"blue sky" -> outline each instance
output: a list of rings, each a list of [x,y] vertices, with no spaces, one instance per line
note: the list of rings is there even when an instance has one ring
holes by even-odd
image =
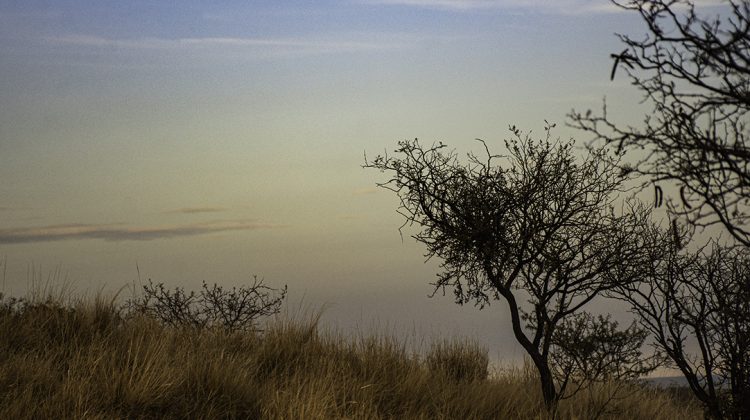
[[[540,133],[545,119],[559,123],[558,136],[580,136],[564,126],[567,111],[599,107],[604,95],[625,122],[640,120],[639,97],[624,78],[609,81],[610,54],[622,48],[613,33],[643,34],[638,17],[613,9],[607,1],[561,0],[414,0],[268,1],[0,1],[0,215],[0,256],[8,259],[4,291],[19,294],[28,286],[27,268],[62,266],[79,290],[115,289],[136,279],[136,263],[144,276],[172,285],[199,286],[202,280],[237,285],[256,273],[272,284],[289,284],[291,300],[304,298],[312,307],[330,303],[324,319],[345,329],[381,321],[395,328],[474,336],[508,359],[517,360],[521,354],[510,340],[502,304],[484,311],[454,306],[450,297],[427,299],[437,263],[424,264],[423,250],[407,237],[401,242],[395,196],[373,187],[382,174],[362,169],[363,156],[393,149],[398,139],[413,138],[444,142],[464,152],[476,146],[475,137],[499,148],[510,124]]]

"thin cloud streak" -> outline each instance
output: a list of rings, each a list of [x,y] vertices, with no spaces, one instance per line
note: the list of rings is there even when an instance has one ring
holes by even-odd
[[[229,231],[255,230],[284,227],[284,225],[265,223],[243,220],[224,221],[190,224],[147,227],[130,227],[119,224],[71,224],[5,229],[0,229],[0,244],[15,244],[69,240],[92,239],[101,239],[107,241],[142,241],[208,234]]]
[[[574,15],[623,12],[623,9],[609,2],[602,2],[602,0],[354,0],[360,3],[379,5],[398,5],[443,10],[466,11],[496,9],[527,11],[534,13],[542,13],[568,15]],[[711,7],[723,4],[721,0],[695,0],[696,7]]]
[[[406,47],[410,44],[399,40],[379,41],[338,40],[334,41],[319,39],[269,38],[240,38],[226,37],[180,38],[175,39],[157,38],[118,39],[87,35],[63,35],[44,39],[52,44],[97,48],[115,48],[145,50],[189,50],[242,49],[277,52],[317,54],[334,53],[345,53],[397,49]]]
[[[365,3],[380,5],[396,5],[460,11],[465,11],[495,9],[520,10],[543,13],[568,14],[605,13],[615,12],[621,10],[610,3],[603,3],[599,0],[360,0]]]
[[[499,6],[498,2],[490,0],[363,0],[362,3],[381,5],[393,5],[412,6],[426,8],[449,9],[461,10],[484,9],[491,8]]]
[[[194,214],[211,213],[224,212],[229,210],[227,208],[219,207],[186,207],[183,208],[165,211],[164,214]]]

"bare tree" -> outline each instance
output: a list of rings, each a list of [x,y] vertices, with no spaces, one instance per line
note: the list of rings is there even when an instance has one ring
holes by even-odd
[[[699,16],[692,0],[631,0],[612,2],[617,6],[639,14],[646,25],[648,33],[643,39],[618,34],[626,48],[621,53],[612,55],[615,61],[611,77],[615,77],[617,70],[622,69],[653,107],[652,112],[646,115],[642,128],[636,128],[615,122],[607,113],[606,102],[601,115],[573,112],[569,115],[571,125],[594,134],[597,139],[622,151],[641,151],[641,158],[633,165],[624,165],[623,169],[648,176],[649,182],[673,181],[679,189],[680,200],[668,200],[670,210],[684,217],[692,226],[701,228],[721,223],[735,239],[750,247],[750,232],[748,206],[750,202],[750,148],[747,117],[750,110],[750,1],[725,0],[722,14],[712,18]]]
[[[643,327],[653,335],[657,350],[666,355],[671,365],[681,371],[693,392],[706,408],[707,417],[714,418],[750,419],[750,251],[745,247],[727,247],[713,242],[698,251],[679,250],[673,245],[653,254],[651,263],[640,268],[641,281],[627,284],[621,283],[611,296],[627,301]],[[638,273],[627,272],[626,267],[615,276],[631,276]],[[663,233],[651,232],[655,235],[670,236]]]
[[[572,141],[551,140],[549,125],[544,140],[535,140],[511,126],[512,138],[505,143],[509,156],[493,155],[483,141],[484,155],[469,154],[467,163],[460,162],[456,154],[441,143],[426,148],[417,141],[401,141],[394,157],[386,154],[365,162],[365,167],[378,169],[391,175],[388,181],[379,185],[396,193],[400,200],[399,213],[405,217],[405,224],[417,225],[422,229],[413,237],[427,247],[427,256],[440,258],[442,271],[434,284],[436,293],[452,287],[457,304],[473,302],[481,308],[494,300],[503,300],[508,304],[514,336],[530,357],[539,373],[543,398],[548,409],[553,410],[561,397],[561,384],[554,375],[551,358],[559,325],[611,286],[607,274],[617,266],[640,263],[643,250],[649,247],[640,233],[649,218],[649,210],[633,203],[615,209],[615,194],[621,189],[622,179],[604,150],[592,150],[582,159],[575,159]]]

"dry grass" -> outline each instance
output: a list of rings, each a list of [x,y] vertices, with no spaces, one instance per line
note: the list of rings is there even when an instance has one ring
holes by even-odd
[[[261,335],[253,333],[226,333],[216,330],[183,330],[165,327],[144,317],[122,318],[113,302],[97,298],[62,305],[48,302],[23,307],[0,306],[0,418],[74,418],[91,419],[136,418],[391,419],[459,419],[546,418],[533,370],[527,368],[488,373],[486,352],[474,344],[457,341],[438,343],[421,358],[408,352],[397,340],[383,336],[350,339],[317,330],[317,317],[292,321],[277,320]],[[559,418],[624,418],[697,419],[702,417],[698,406],[672,401],[667,393],[620,384],[607,384],[560,403]],[[610,398],[615,387],[619,392],[615,400]]]

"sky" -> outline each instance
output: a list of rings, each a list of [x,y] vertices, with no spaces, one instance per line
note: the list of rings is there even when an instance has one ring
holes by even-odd
[[[323,324],[344,331],[376,331],[430,338],[461,335],[487,346],[493,359],[515,362],[524,354],[513,341],[505,306],[500,302],[482,310],[454,305],[452,296],[428,298],[440,262],[424,260],[424,249],[399,228],[403,221],[396,212],[397,200],[393,193],[375,187],[386,175],[362,168],[365,157],[393,150],[399,140],[441,141],[460,151],[476,150],[478,137],[499,150],[511,124],[540,134],[546,120],[559,124],[554,134],[586,143],[587,136],[564,126],[569,110],[599,109],[606,95],[610,111],[625,121],[641,120],[640,94],[622,77],[610,82],[611,54],[623,48],[614,33],[646,34],[640,19],[601,0],[488,0],[162,1],[0,0],[0,261],[5,261],[2,292],[21,296],[31,284],[63,272],[75,293],[111,292],[149,278],[172,287],[198,288],[202,281],[240,287],[256,274],[271,286],[289,285],[288,311],[324,309]]]

